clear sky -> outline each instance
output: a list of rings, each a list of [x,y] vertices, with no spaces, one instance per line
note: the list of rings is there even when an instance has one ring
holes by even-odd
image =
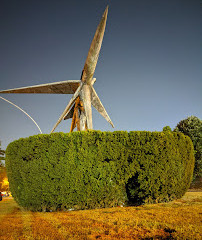
[[[80,78],[87,54],[96,29],[107,4],[109,4],[109,10],[107,24],[103,43],[94,77],[98,78],[94,87],[114,124],[115,130],[94,108],[93,113],[94,129],[105,131],[123,130],[130,131],[136,130],[161,131],[163,127],[168,125],[173,129],[179,121],[193,115],[202,118],[202,51],[201,47],[202,39],[202,13],[200,7],[200,1],[196,0],[91,0],[42,0],[1,0],[0,5],[0,86],[1,90],[66,80],[76,80]],[[1,96],[15,103],[29,113],[36,121],[44,133],[49,133],[63,111],[72,95],[28,94],[1,94]],[[29,118],[17,109],[0,99],[0,138],[4,150],[10,141],[40,133],[38,129]],[[61,122],[56,131],[69,132],[71,120]]]

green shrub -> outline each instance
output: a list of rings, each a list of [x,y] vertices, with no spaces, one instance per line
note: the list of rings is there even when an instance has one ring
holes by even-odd
[[[194,148],[195,152],[195,161],[194,176],[194,180],[197,178],[202,178],[202,120],[194,116],[191,116],[179,122],[174,130],[176,132],[181,132],[186,135],[190,137],[193,143]]]
[[[187,191],[192,177],[194,163],[193,148],[191,140],[181,133],[161,132],[130,132],[128,133],[123,131],[111,132],[89,131],[87,132],[42,134],[20,139],[9,144],[6,151],[6,165],[10,188],[15,199],[22,207],[35,211],[66,210],[71,208],[76,209],[81,209],[107,207],[117,206],[128,201],[136,203],[141,203],[151,201],[166,201],[180,197]]]
[[[128,180],[127,187],[128,198],[131,202],[140,204],[146,202],[163,202],[182,197],[189,187],[192,178],[194,165],[193,146],[191,140],[183,134],[179,134],[168,132],[157,133],[143,132],[138,135],[135,131],[128,134],[132,137],[130,149],[134,154],[134,159],[138,167],[135,175]]]
[[[166,126],[163,128],[163,132],[168,131],[172,132],[172,128],[171,130],[170,126]]]

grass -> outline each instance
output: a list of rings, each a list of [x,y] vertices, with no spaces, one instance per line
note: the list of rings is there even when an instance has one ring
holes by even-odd
[[[201,239],[202,233],[201,223],[202,221],[202,192],[187,192],[183,198],[169,203],[151,204],[135,207],[121,207],[100,209],[62,212],[33,212],[25,211],[18,206],[13,199],[4,199],[0,203],[0,239],[21,239],[37,239],[35,240],[50,239],[60,240],[67,239],[80,239],[78,240],[87,239],[142,239]]]

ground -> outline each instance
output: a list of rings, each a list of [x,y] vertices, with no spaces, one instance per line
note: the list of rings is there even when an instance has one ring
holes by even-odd
[[[12,198],[5,198],[0,203],[0,239],[35,239],[33,240],[52,239],[58,240],[67,239],[76,239],[80,240],[85,239],[156,239],[201,239],[202,233],[202,229],[201,225],[202,219],[202,192],[187,192],[183,198],[169,203],[151,204],[135,207],[121,207],[100,209],[62,212],[32,212],[21,209]]]

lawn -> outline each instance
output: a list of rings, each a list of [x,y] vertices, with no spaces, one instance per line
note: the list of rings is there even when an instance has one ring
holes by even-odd
[[[187,192],[183,198],[169,203],[151,204],[135,207],[121,207],[78,211],[58,212],[35,212],[25,211],[18,206],[13,199],[8,199],[4,198],[0,203],[0,239],[47,239],[53,239],[57,240],[68,239],[72,240],[77,239],[81,240],[86,239],[148,239],[201,239],[202,233],[202,192]]]

